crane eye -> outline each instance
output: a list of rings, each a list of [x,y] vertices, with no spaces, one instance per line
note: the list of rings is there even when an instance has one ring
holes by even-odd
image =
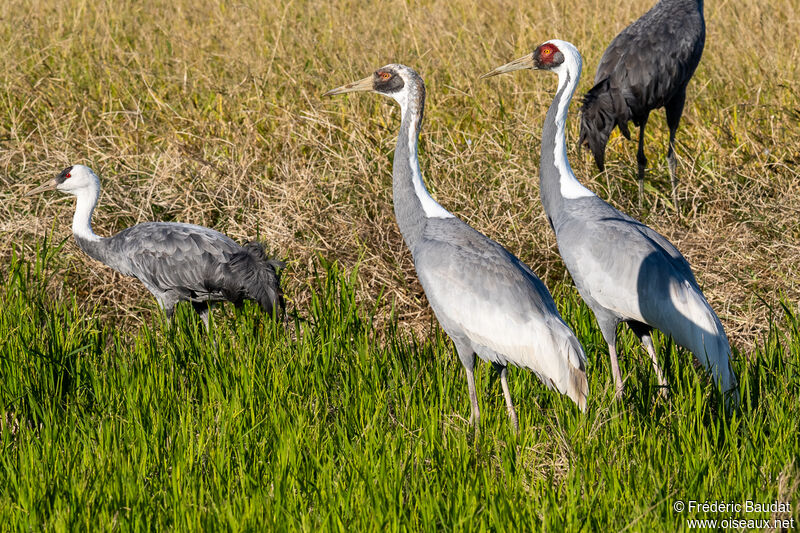
[[[543,55],[548,55],[553,52],[552,51],[550,48],[544,48],[542,52]]]
[[[380,74],[380,78],[385,81],[390,79],[392,75],[388,72],[383,72],[381,73]]]
[[[70,178],[71,177],[71,173],[68,173],[66,176],[66,178]]]

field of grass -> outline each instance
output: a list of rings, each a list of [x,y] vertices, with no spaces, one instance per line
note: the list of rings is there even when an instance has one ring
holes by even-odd
[[[742,410],[727,418],[718,412],[719,400],[687,354],[658,339],[672,398],[658,401],[647,356],[627,332],[621,343],[628,386],[624,403],[614,402],[606,345],[564,270],[538,200],[538,150],[542,122],[555,89],[554,76],[522,73],[485,84],[476,77],[554,37],[572,41],[585,54],[580,93],[588,89],[599,57],[611,37],[651,4],[650,0],[473,3],[462,0],[410,2],[200,1],[10,0],[0,4],[0,455],[0,514],[2,529],[328,529],[655,530],[687,528],[686,518],[800,518],[800,365],[800,140],[800,20],[794,0],[706,3],[708,38],[678,135],[680,218],[670,204],[663,114],[651,118],[647,141],[650,164],[644,213],[637,210],[635,144],[613,136],[603,175],[577,147],[577,105],[570,115],[568,149],[574,172],[587,186],[668,236],[686,255],[731,338],[743,399]],[[500,388],[486,364],[477,374],[483,432],[473,440],[464,372],[431,314],[392,216],[391,159],[400,113],[388,99],[367,95],[322,101],[323,91],[364,76],[389,61],[410,64],[426,78],[428,97],[421,147],[422,167],[432,193],[439,202],[519,255],[543,278],[589,355],[590,403],[585,416],[526,372],[511,370],[510,383],[520,419],[520,434],[512,434]],[[103,236],[147,219],[185,221],[213,227],[240,241],[258,237],[289,264],[284,280],[291,318],[285,327],[262,319],[254,308],[217,310],[210,336],[187,308],[168,326],[143,287],[82,256],[69,235],[73,201],[54,194],[28,199],[22,194],[73,163],[89,164],[100,175],[104,188],[93,226]],[[790,513],[675,513],[676,500],[789,501]]]
[[[155,319],[132,336],[92,313],[82,312],[74,298],[53,300],[40,280],[57,275],[43,253],[36,259],[14,258],[0,296],[2,398],[6,406],[0,458],[0,517],[20,530],[166,529],[417,530],[660,530],[684,526],[686,517],[725,518],[730,514],[673,512],[675,500],[776,501],[796,503],[799,482],[797,424],[800,412],[800,318],[789,308],[762,345],[734,365],[742,386],[743,410],[728,418],[720,414],[715,391],[693,368],[688,355],[671,350],[667,373],[673,388],[670,402],[659,401],[647,360],[626,360],[630,376],[624,405],[613,401],[607,358],[597,357],[591,367],[589,412],[584,416],[560,395],[545,390],[529,372],[512,372],[511,390],[518,403],[521,431],[515,436],[506,417],[502,392],[488,364],[477,373],[484,431],[474,441],[467,421],[468,403],[462,368],[438,328],[425,339],[414,339],[395,328],[376,330],[373,308],[361,306],[354,297],[358,274],[325,262],[308,281],[309,305],[303,316],[295,315],[287,330],[261,318],[254,307],[217,314],[211,336],[204,335],[202,323],[185,308],[171,327]],[[561,295],[564,315],[590,353],[600,353],[604,344],[585,307],[568,291]],[[739,513],[739,518],[798,518],[794,513]],[[623,345],[629,351],[637,344],[629,335]]]

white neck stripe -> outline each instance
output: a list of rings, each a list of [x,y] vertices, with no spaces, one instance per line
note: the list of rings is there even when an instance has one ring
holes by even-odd
[[[566,150],[566,136],[565,127],[569,104],[580,79],[581,67],[580,55],[576,56],[570,49],[560,43],[556,43],[565,58],[564,63],[556,69],[559,78],[558,89],[561,95],[555,119],[556,129],[556,135],[554,153],[554,163],[559,173],[560,191],[563,197],[570,199],[595,196],[595,194],[580,183],[575,176],[568,161]]]
[[[414,125],[409,125],[408,132],[408,152],[409,162],[412,173],[412,180],[414,187],[415,193],[421,204],[424,212],[427,218],[454,218],[454,215],[448,211],[432,198],[424,183],[418,161],[417,144],[416,131]],[[401,106],[401,121],[406,120],[406,115],[410,98],[408,94],[406,94],[408,89],[403,89],[395,98]]]

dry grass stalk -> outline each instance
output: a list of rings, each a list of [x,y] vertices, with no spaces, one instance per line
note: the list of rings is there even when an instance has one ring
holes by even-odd
[[[67,236],[73,204],[53,195],[29,200],[21,194],[70,163],[88,163],[103,177],[104,191],[94,224],[101,235],[147,220],[176,220],[212,226],[242,241],[257,236],[290,262],[288,293],[301,313],[308,298],[306,283],[317,253],[352,268],[360,258],[360,297],[371,302],[384,287],[407,327],[424,334],[431,318],[394,221],[391,206],[391,155],[398,125],[398,110],[377,96],[321,101],[323,90],[361,77],[389,61],[413,65],[428,81],[429,97],[422,141],[423,171],[434,196],[445,206],[519,255],[552,287],[566,276],[538,200],[538,146],[541,125],[556,84],[553,78],[520,74],[487,85],[475,77],[555,36],[575,42],[586,57],[580,93],[589,88],[602,49],[621,28],[649,7],[651,0],[534,3],[508,0],[495,3],[447,2],[377,3],[162,1],[139,3],[9,0],[0,7],[0,131],[0,264],[7,264],[12,244],[30,250],[55,222],[57,236]],[[797,34],[800,28],[793,1],[707,4],[708,39],[704,57],[692,84],[678,140],[680,191],[686,210],[680,221],[664,203],[668,190],[663,115],[654,116],[647,144],[650,162],[647,222],[670,238],[687,256],[735,344],[746,349],[764,332],[779,295],[797,302],[800,259],[800,162]],[[89,305],[134,328],[157,308],[143,288],[88,260],[70,242],[64,260],[69,267],[62,290],[74,290]],[[577,105],[573,105],[569,134],[570,157],[576,174],[591,188],[622,209],[636,215],[635,144],[615,136],[610,143],[607,174],[597,176],[588,155],[577,151]]]

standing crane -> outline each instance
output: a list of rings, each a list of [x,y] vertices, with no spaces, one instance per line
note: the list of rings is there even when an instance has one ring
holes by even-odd
[[[423,80],[414,70],[404,65],[390,64],[379,69],[371,76],[326,92],[325,96],[360,91],[369,91],[388,96],[400,103],[402,119],[393,161],[393,199],[395,216],[401,233],[412,255],[419,280],[439,322],[454,344],[465,369],[471,405],[470,421],[478,434],[480,416],[474,381],[475,356],[492,363],[499,374],[509,417],[517,430],[518,422],[507,383],[507,366],[511,364],[532,370],[545,385],[569,396],[581,410],[585,410],[588,392],[585,354],[577,338],[561,317],[548,290],[531,269],[499,244],[480,233],[445,209],[432,198],[425,187],[419,164],[417,146],[422,120],[426,93]]]
[[[676,166],[674,143],[686,97],[686,88],[701,58],[705,41],[705,25],[703,11],[703,0],[660,0],[655,6],[615,37],[601,58],[594,81],[595,86],[586,93],[582,106],[579,144],[590,149],[599,170],[604,170],[606,144],[613,129],[617,126],[626,139],[631,139],[627,124],[631,120],[639,129],[638,153],[639,207],[643,204],[644,178],[647,161],[644,151],[644,134],[650,111],[664,106],[669,130],[668,162],[674,207],[678,209]]]
[[[585,187],[576,178],[567,159],[565,130],[568,107],[580,78],[582,61],[578,51],[571,43],[552,39],[539,46],[534,52],[487,73],[483,78],[522,69],[549,70],[559,75],[557,93],[547,113],[543,127],[540,166],[540,196],[547,218],[555,233],[560,254],[581,296],[594,313],[608,347],[617,398],[621,397],[624,389],[617,358],[616,346],[618,325],[624,321],[640,339],[649,354],[660,387],[666,394],[666,382],[659,367],[651,335],[652,329],[658,329],[695,355],[697,360],[710,371],[716,384],[738,402],[737,380],[731,365],[731,350],[723,326],[704,296],[687,261],[667,239],[647,226],[614,208]]]
[[[76,196],[77,202],[72,224],[73,235],[78,245],[86,254],[126,276],[132,276],[140,280],[156,299],[168,318],[172,318],[174,307],[180,301],[190,301],[208,329],[209,312],[215,302],[230,301],[239,307],[245,299],[257,302],[266,313],[275,316],[280,313],[284,305],[279,279],[283,262],[268,258],[262,245],[255,241],[241,246],[225,235],[205,227],[183,223],[149,222],[139,224],[123,230],[111,237],[103,238],[92,232],[91,218],[100,194],[100,182],[98,176],[87,166],[75,165],[66,168],[55,178],[30,191],[30,195],[53,189]]]

